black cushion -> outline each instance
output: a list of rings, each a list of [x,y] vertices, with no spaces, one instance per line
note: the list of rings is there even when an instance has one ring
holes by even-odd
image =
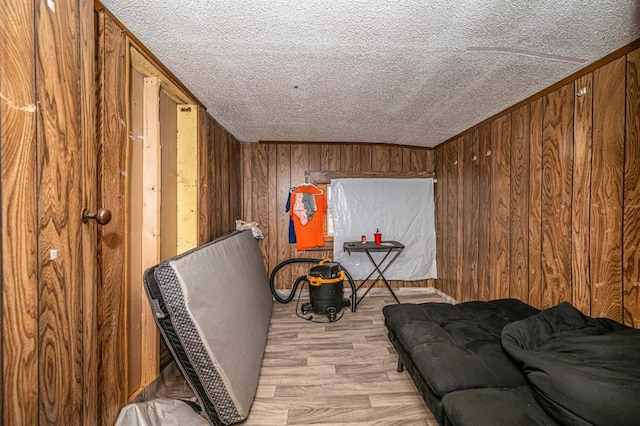
[[[445,409],[448,423],[454,426],[525,426],[556,425],[557,423],[547,415],[543,409],[538,405],[529,386],[520,386],[522,387],[503,389],[493,388],[473,389],[454,392],[445,395],[442,401]]]
[[[510,322],[526,318],[540,311],[520,301],[513,299],[502,299],[488,302],[468,302],[455,305],[442,303],[406,304],[386,306],[383,310],[386,324],[409,354],[423,378],[434,394],[441,398],[447,393],[464,389],[487,387],[514,387],[526,384],[524,376],[502,349],[500,339],[502,328]]]
[[[505,350],[522,365],[537,400],[549,415],[563,424],[582,425],[640,425],[640,331],[604,318],[596,319],[585,316],[566,302],[542,312],[525,320],[513,323],[504,328],[502,339]]]

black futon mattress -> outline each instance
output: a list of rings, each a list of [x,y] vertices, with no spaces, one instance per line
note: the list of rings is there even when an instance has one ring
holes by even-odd
[[[513,298],[484,302],[470,302],[453,305],[441,303],[387,305],[383,310],[390,339],[399,354],[399,362],[405,366],[440,425],[554,425],[558,424],[581,425],[640,425],[640,331],[606,319],[594,319],[584,316],[567,302],[542,312]]]
[[[384,307],[383,312],[390,339],[397,351],[399,356],[435,417],[441,425],[445,424],[445,415],[442,403],[443,395],[465,389],[518,387],[526,384],[525,376],[504,351],[500,342],[501,331],[506,324],[538,314],[538,310],[516,299],[503,299],[486,302],[468,302],[455,305],[445,303],[399,304]]]

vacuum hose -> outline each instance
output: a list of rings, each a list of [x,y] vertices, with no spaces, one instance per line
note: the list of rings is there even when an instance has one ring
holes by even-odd
[[[299,285],[307,279],[306,275],[299,276],[294,283],[291,291],[288,296],[284,298],[279,295],[275,288],[275,278],[278,271],[285,266],[294,263],[318,263],[323,259],[307,258],[292,258],[279,263],[271,272],[269,281],[271,293],[278,302],[283,303],[289,303],[293,298]],[[356,289],[355,284],[350,274],[346,269],[342,268],[349,283],[352,290],[351,299],[351,306],[352,312],[356,312]]]

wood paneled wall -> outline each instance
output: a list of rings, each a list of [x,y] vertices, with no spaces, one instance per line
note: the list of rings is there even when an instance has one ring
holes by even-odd
[[[203,132],[206,128],[207,135],[206,142],[201,145],[201,161],[200,166],[202,173],[207,170],[204,180],[207,184],[201,186],[205,201],[200,200],[201,204],[207,204],[204,211],[199,211],[201,244],[232,231],[235,227],[235,220],[241,217],[241,169],[240,142],[210,115],[206,115],[206,124],[203,124]]]
[[[95,204],[95,189],[85,186],[87,176],[95,176],[95,165],[85,163],[85,152],[95,156],[94,135],[93,3],[82,1],[57,2],[55,6],[42,1],[8,1],[3,2],[0,17],[0,58],[2,174],[2,367],[0,421],[4,424],[92,424],[96,422],[95,401],[95,284],[94,263],[85,261],[85,255],[92,260],[95,252],[95,224],[83,225],[80,220],[80,212],[85,203]]]
[[[38,424],[39,419],[38,390],[39,371],[37,353],[39,341],[38,336],[38,269],[39,265],[37,232],[38,220],[35,207],[37,198],[36,171],[36,145],[35,39],[34,2],[8,1],[0,14],[0,75],[0,87],[3,93],[0,99],[2,174],[1,182],[2,188],[2,352],[0,358],[2,362],[2,394],[0,410],[3,424]]]
[[[548,307],[563,301],[571,302],[588,315],[608,317],[640,327],[640,257],[637,248],[640,244],[639,205],[640,162],[639,145],[640,111],[638,66],[640,53],[636,50],[576,79],[436,148],[435,159],[439,182],[436,186],[439,288],[460,301],[514,297],[538,307]],[[585,94],[576,94],[583,87]]]
[[[242,156],[242,219],[251,222],[257,222],[265,237],[260,243],[268,273],[280,262],[295,257],[318,258],[333,257],[332,251],[297,251],[294,244],[289,244],[288,239],[289,216],[284,210],[290,187],[303,182],[305,171],[379,172],[382,178],[388,172],[412,171],[417,172],[430,172],[434,170],[432,150],[425,148],[395,146],[375,144],[319,143],[307,143],[271,142],[255,144],[241,144]],[[277,288],[290,288],[295,278],[305,273],[309,265],[295,265],[283,269],[278,274]],[[391,282],[396,286],[428,286],[427,280],[411,282]]]
[[[640,243],[640,118],[640,48],[627,55],[626,108],[626,127],[624,179],[623,198],[624,202],[623,219],[623,282],[624,316],[625,323],[640,327],[640,252],[638,248]]]

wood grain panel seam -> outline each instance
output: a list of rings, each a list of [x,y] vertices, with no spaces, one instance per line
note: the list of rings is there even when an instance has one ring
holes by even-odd
[[[624,93],[623,114],[623,127],[622,140],[623,144],[622,161],[621,192],[622,190],[621,207],[621,216],[622,220],[621,224],[620,243],[621,280],[621,316],[620,321],[625,323],[625,300],[626,296],[625,287],[626,289],[625,282],[626,275],[624,270],[625,264],[625,213],[625,190],[625,170],[627,150],[627,109],[628,105],[627,98],[628,94],[627,90],[628,80],[627,64],[628,60],[628,56],[626,54],[624,57],[623,89]]]
[[[640,243],[640,127],[640,48],[627,55],[625,75],[626,85],[624,171],[623,176],[623,200],[624,204],[623,215],[623,317],[625,324],[636,327],[640,327],[640,258],[637,248]],[[625,250],[628,246],[629,250]]]

